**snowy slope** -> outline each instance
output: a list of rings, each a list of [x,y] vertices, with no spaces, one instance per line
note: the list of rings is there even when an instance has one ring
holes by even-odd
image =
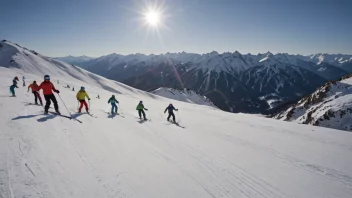
[[[344,130],[352,131],[352,122],[351,124],[352,116],[352,75],[350,75],[345,77],[338,81],[332,81],[317,89],[314,93],[309,96],[304,98],[294,105],[287,110],[275,116],[278,119],[289,121],[293,121],[298,123],[309,124],[326,127]]]
[[[60,90],[60,95],[75,118],[84,123],[57,116],[42,114],[42,107],[31,105],[34,97],[23,88],[16,89],[17,97],[9,97],[8,86],[0,90],[0,198],[33,197],[68,198],[87,197],[149,197],[153,198],[176,197],[335,197],[352,197],[352,159],[345,156],[352,156],[352,134],[341,131],[291,123],[242,114],[232,114],[217,110],[211,107],[175,101],[137,90],[117,82],[111,81],[82,70],[70,70],[69,66],[52,64],[51,59],[40,57],[39,65],[51,71],[53,81]],[[17,64],[21,69],[0,67],[0,84],[10,85],[13,77],[25,75],[27,79],[40,81],[43,75],[40,70],[35,69],[31,58]],[[91,110],[96,118],[85,114],[75,114],[77,103],[75,97],[76,93],[62,87],[63,83],[76,87],[84,85],[91,96]],[[162,112],[170,101],[179,109],[177,117],[182,128],[168,122]],[[113,117],[106,113],[109,109],[107,101],[113,92],[121,104],[120,115]],[[140,124],[135,109],[139,100],[143,100],[148,110],[146,115],[152,120]],[[61,113],[68,114],[58,96]],[[60,78],[60,85],[56,83],[55,78]],[[7,66],[5,62],[0,62],[0,66]],[[17,52],[16,56],[22,56],[22,52]],[[101,99],[95,98],[98,93]]]
[[[180,90],[169,88],[162,87],[150,92],[156,95],[162,96],[168,98],[175,100],[186,102],[194,104],[205,105],[213,107],[216,107],[208,98],[197,93],[191,90],[183,89],[185,90]]]

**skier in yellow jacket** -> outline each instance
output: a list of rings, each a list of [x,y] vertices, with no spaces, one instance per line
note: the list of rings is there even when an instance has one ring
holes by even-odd
[[[84,87],[82,86],[80,90],[77,94],[76,97],[79,102],[80,102],[80,106],[78,112],[79,113],[80,113],[83,106],[84,105],[86,109],[86,112],[89,113],[88,105],[86,101],[85,100],[86,96],[87,97],[89,101],[90,99],[87,93],[86,92]]]

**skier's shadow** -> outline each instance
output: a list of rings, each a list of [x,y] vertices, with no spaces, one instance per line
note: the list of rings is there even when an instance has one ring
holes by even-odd
[[[71,118],[72,116],[72,119],[77,119],[80,115],[81,117],[82,113],[75,113],[77,114],[72,114]]]
[[[117,114],[110,114],[109,113],[108,118],[113,118],[117,116]]]
[[[55,115],[49,115],[45,116],[36,120],[39,122],[46,122],[48,120],[52,119],[56,117]]]
[[[136,121],[141,124],[147,121],[145,120],[138,120],[140,121]]]
[[[40,115],[27,115],[25,116],[18,116],[14,118],[10,119],[12,120],[16,120],[25,119],[32,118]]]

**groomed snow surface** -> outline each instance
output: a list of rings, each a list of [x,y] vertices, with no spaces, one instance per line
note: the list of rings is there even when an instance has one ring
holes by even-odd
[[[60,85],[55,84],[61,91],[60,95],[74,116],[84,123],[53,115],[43,115],[42,107],[28,104],[33,102],[33,96],[22,87],[16,89],[17,97],[8,97],[8,87],[1,88],[0,123],[1,128],[0,149],[0,197],[5,198],[30,197],[158,197],[326,197],[352,197],[352,191],[352,142],[352,133],[284,122],[242,114],[230,114],[205,106],[173,101],[179,112],[180,124],[186,128],[179,127],[166,121],[163,112],[169,100],[140,92],[134,89],[115,85],[114,89],[123,94],[115,93],[121,104],[119,116],[111,117],[106,112],[110,109],[107,100],[112,93],[104,90],[93,84],[84,84],[91,97],[92,112],[97,118],[84,114],[75,114],[77,103],[74,92],[61,86],[68,84],[77,87],[84,83],[71,79],[60,79]],[[15,75],[20,76],[24,74],[21,70],[1,68],[0,73],[1,84],[7,85]],[[147,115],[151,120],[140,124],[135,109],[139,100],[143,100],[148,110]],[[26,74],[27,79],[40,81],[42,77]],[[68,115],[63,104],[58,97],[61,113]],[[98,93],[101,99],[94,98]]]
[[[0,90],[0,198],[102,198],[131,197],[154,198],[259,197],[273,198],[280,197],[329,197],[352,198],[352,133],[330,129],[285,122],[251,115],[226,113],[209,106],[198,105],[172,100],[134,89],[120,83],[108,80],[64,63],[50,59],[40,55],[25,54],[15,50],[16,56],[15,62],[20,69],[0,67],[0,83],[4,86]],[[49,73],[55,86],[61,91],[60,95],[75,119],[79,119],[82,123],[59,116],[51,115],[43,115],[43,107],[31,105],[34,101],[32,93],[23,87],[16,89],[17,97],[9,97],[9,87],[14,76],[21,78],[24,74],[28,82],[35,80],[41,83],[44,73]],[[76,93],[62,86],[68,85],[77,89],[83,84],[91,98],[91,111],[95,117],[84,114],[76,114],[77,108]],[[171,101],[179,111],[176,115],[181,127],[166,121],[166,116],[163,112]],[[111,116],[106,113],[110,110],[107,100],[113,93],[120,102],[119,115]],[[146,116],[152,120],[140,123],[135,109],[141,99],[148,110]],[[68,115],[60,98],[56,94],[62,114]],[[10,58],[3,55],[2,60]]]

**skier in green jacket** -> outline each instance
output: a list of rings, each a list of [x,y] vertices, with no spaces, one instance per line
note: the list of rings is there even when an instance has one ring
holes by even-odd
[[[142,113],[143,115],[144,120],[147,120],[146,117],[144,110],[148,111],[146,110],[149,110],[145,108],[143,104],[143,101],[140,101],[139,104],[138,104],[136,109],[138,112],[140,119],[142,119]]]

